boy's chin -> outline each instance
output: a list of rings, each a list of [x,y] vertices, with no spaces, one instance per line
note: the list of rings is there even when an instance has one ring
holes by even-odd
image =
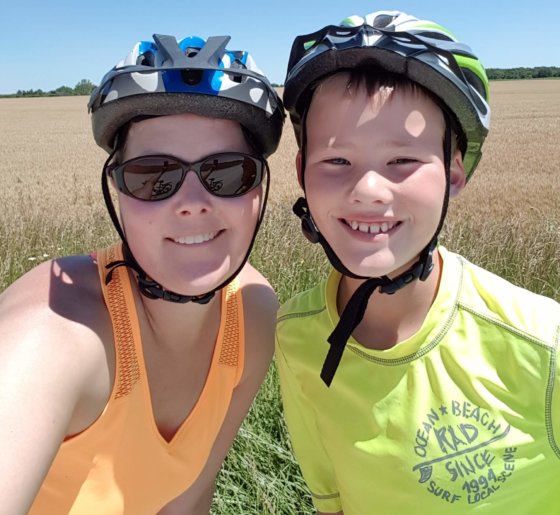
[[[349,271],[358,276],[366,278],[378,278],[386,276],[394,278],[406,271],[417,262],[419,256],[416,256],[412,259],[405,261],[399,261],[390,256],[380,257],[382,256],[373,256],[361,260],[351,259],[345,259],[341,261]]]

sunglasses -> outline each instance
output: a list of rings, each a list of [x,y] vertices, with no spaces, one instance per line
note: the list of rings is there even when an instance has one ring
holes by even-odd
[[[247,193],[259,185],[262,181],[267,165],[266,161],[262,158],[238,152],[227,152],[208,156],[199,161],[189,163],[172,156],[164,155],[151,155],[137,157],[126,161],[121,164],[110,164],[106,166],[106,171],[115,181],[117,189],[126,195],[140,200],[151,201],[157,201],[169,198],[179,190],[187,174],[191,170],[195,172],[205,189],[210,193],[218,197],[238,197]]]

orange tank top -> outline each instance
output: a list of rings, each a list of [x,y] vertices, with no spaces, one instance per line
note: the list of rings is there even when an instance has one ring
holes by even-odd
[[[140,330],[130,282],[127,270],[123,266],[114,270],[112,282],[105,286],[105,264],[122,258],[120,244],[96,253],[105,303],[112,319],[116,361],[115,380],[110,398],[100,417],[85,431],[63,441],[30,511],[31,515],[72,514],[117,514],[152,515],[191,486],[204,467],[230,404],[233,391],[242,374],[244,359],[244,326],[242,297],[237,280],[223,289],[221,295],[221,322],[209,371],[201,395],[190,413],[169,443],[158,432],[153,415],[142,349]]]

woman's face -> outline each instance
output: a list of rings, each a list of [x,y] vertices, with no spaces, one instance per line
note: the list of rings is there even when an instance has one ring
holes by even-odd
[[[262,185],[240,197],[221,198],[207,192],[194,171],[189,170],[179,190],[168,199],[156,201],[143,201],[119,193],[120,212],[129,247],[138,262],[148,275],[167,289],[186,295],[199,295],[212,290],[233,274],[243,261],[253,236],[261,205]],[[230,120],[209,118],[191,114],[181,114],[147,119],[133,124],[130,129],[121,156],[121,162],[144,155],[170,155],[190,163],[211,155],[230,151],[254,154],[248,145],[239,124]]]

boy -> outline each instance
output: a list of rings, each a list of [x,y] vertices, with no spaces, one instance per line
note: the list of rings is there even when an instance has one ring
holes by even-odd
[[[556,358],[560,332],[560,308],[558,303],[516,287],[437,245],[449,198],[458,195],[476,167],[489,126],[488,83],[484,69],[472,51],[439,25],[400,12],[386,11],[347,19],[342,26],[331,26],[295,40],[290,58],[284,96],[300,145],[297,162],[299,180],[306,196],[293,207],[309,240],[322,244],[335,270],[321,284],[287,302],[279,312],[277,331],[277,360],[286,416],[294,448],[318,512],[363,515],[447,513],[538,514],[558,512],[560,495],[555,487],[560,466],[560,391]]]

